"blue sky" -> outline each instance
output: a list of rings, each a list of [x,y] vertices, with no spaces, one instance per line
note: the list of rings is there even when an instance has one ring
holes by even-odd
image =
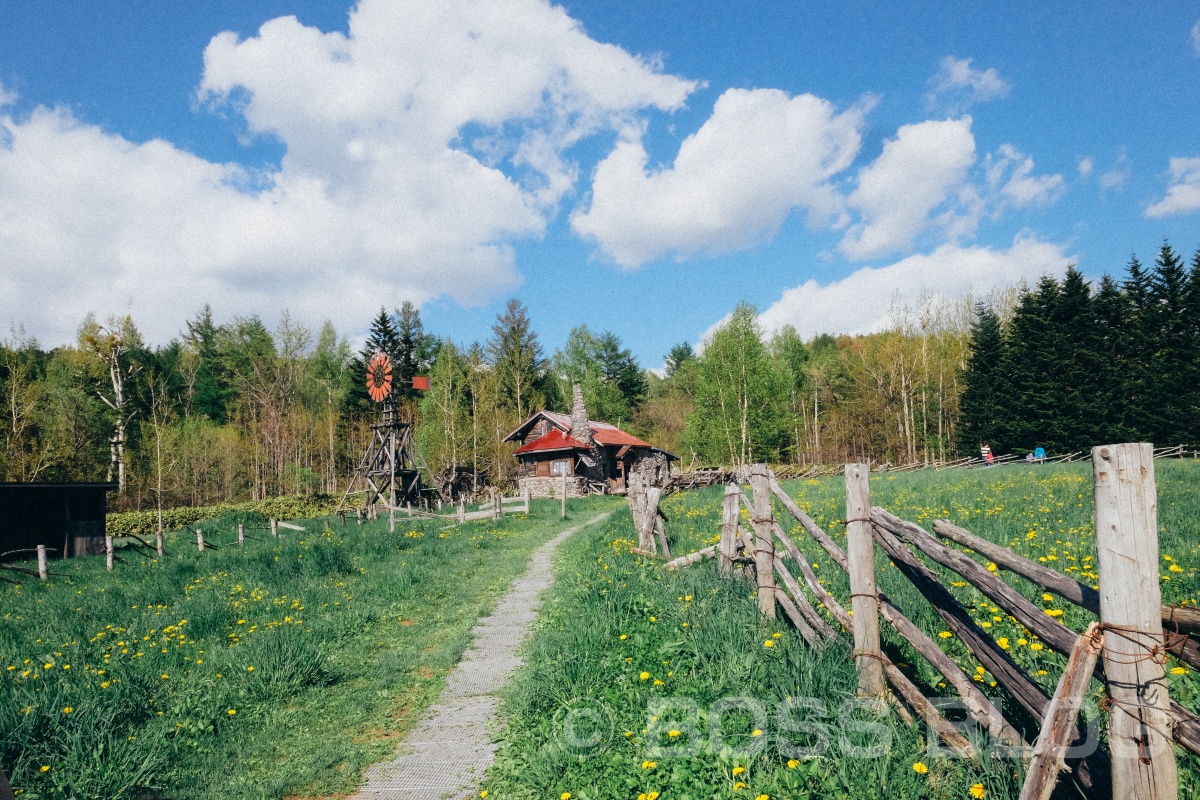
[[[792,324],[804,334],[875,330],[894,301],[914,305],[924,296],[977,296],[1077,264],[1087,277],[1121,273],[1132,252],[1150,263],[1164,238],[1190,258],[1200,242],[1200,9],[1193,3],[842,3],[613,0],[552,5],[534,0],[325,3],[278,0],[191,3],[13,0],[0,6],[0,324],[21,325],[46,347],[71,340],[83,314],[131,313],[150,342],[164,343],[207,301],[221,320],[257,312],[272,326],[284,309],[314,328],[327,318],[356,341],[376,308],[417,301],[431,331],[464,342],[482,338],[510,295],[526,302],[548,352],[578,323],[616,332],[646,366],[656,366],[674,342],[697,342],[742,299],[755,304],[768,331]]]

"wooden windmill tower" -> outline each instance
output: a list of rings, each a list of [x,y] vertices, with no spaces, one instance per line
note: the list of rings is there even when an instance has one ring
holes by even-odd
[[[360,477],[365,483],[365,508],[369,516],[376,517],[379,507],[388,508],[393,531],[396,510],[403,510],[407,504],[419,504],[422,499],[422,471],[428,474],[429,470],[416,446],[412,423],[401,421],[393,393],[393,378],[391,361],[384,352],[376,352],[369,362],[366,373],[366,384],[369,395],[379,408],[378,421],[371,424],[371,439],[339,504],[337,512],[341,512]],[[417,377],[412,380],[414,388],[425,391],[429,388],[428,378]]]

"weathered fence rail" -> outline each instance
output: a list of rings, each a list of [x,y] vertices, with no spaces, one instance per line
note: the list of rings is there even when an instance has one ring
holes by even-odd
[[[1200,716],[1170,699],[1164,679],[1167,653],[1200,670],[1200,610],[1160,604],[1154,458],[1188,456],[1188,448],[1127,444],[1093,448],[1092,457],[1096,503],[1098,590],[977,536],[945,519],[933,522],[933,534],[870,503],[867,464],[846,464],[846,552],[795,504],[763,464],[749,469],[750,497],[732,481],[726,488],[720,544],[668,561],[667,569],[679,569],[715,556],[721,575],[732,575],[739,565],[757,584],[761,616],[771,618],[777,605],[804,639],[815,644],[838,635],[818,607],[852,638],[861,697],[886,697],[891,692],[955,751],[968,756],[976,749],[891,660],[879,641],[880,618],[928,662],[958,695],[969,716],[994,738],[1032,758],[1020,800],[1048,797],[1061,771],[1068,769],[1089,794],[1171,800],[1177,796],[1177,782],[1172,743],[1200,755]],[[875,585],[875,547],[887,557],[999,686],[1041,729],[1031,748],[965,670]],[[954,596],[937,570],[944,570],[976,588],[1046,647],[1068,658],[1053,697],[1017,664]],[[817,577],[800,549],[773,516],[774,499],[849,578],[852,615]],[[1046,613],[991,570],[1003,569],[1100,617],[1082,636]],[[1102,681],[1106,692],[1109,752],[1067,759],[1070,745],[1095,740],[1077,717],[1092,678]],[[744,507],[752,530],[739,525]],[[995,565],[990,569],[971,556],[972,552]],[[791,575],[793,564],[804,584]]]

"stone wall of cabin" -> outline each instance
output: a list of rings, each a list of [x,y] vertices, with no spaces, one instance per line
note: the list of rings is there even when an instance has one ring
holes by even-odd
[[[531,497],[542,498],[559,498],[562,485],[562,477],[521,477],[518,482],[521,491],[528,487]],[[586,496],[588,492],[586,478],[579,476],[568,476],[566,480],[568,498]]]
[[[670,470],[669,461],[665,454],[642,448],[638,448],[629,468],[630,473],[636,472],[642,474],[651,486],[663,486],[670,477]]]

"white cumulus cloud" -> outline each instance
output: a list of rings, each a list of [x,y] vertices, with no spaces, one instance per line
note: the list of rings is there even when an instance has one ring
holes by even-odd
[[[1061,175],[1033,175],[1034,160],[1009,144],[1002,144],[994,154],[989,154],[986,159],[985,168],[989,186],[999,194],[1002,203],[1016,208],[1021,208],[1031,205],[1047,205],[1053,203],[1064,191],[1064,180]]]
[[[926,98],[929,108],[947,107],[950,113],[960,113],[974,104],[1008,96],[1011,86],[1000,77],[996,69],[977,70],[971,67],[971,59],[960,59],[947,55],[940,63],[938,70],[928,83],[930,87]]]
[[[970,168],[975,163],[975,146],[970,116],[954,120],[928,121],[902,126],[894,139],[886,142],[879,158],[859,171],[857,186],[847,199],[847,205],[860,214],[861,220],[849,228],[838,249],[852,259],[870,259],[910,247],[918,235],[930,225],[930,215],[964,185]]]
[[[841,280],[825,285],[812,280],[784,291],[781,298],[761,313],[759,318],[768,336],[788,325],[794,326],[805,340],[822,333],[865,334],[883,329],[887,324],[889,310],[896,304],[916,306],[924,294],[956,299],[971,294],[979,299],[994,290],[1010,287],[1023,281],[1032,285],[1044,274],[1062,276],[1070,260],[1059,245],[1041,241],[1029,234],[1021,234],[1005,249],[945,243],[928,254],[913,255],[887,266],[862,268]]]
[[[1170,182],[1166,194],[1162,199],[1148,207],[1144,213],[1146,217],[1157,218],[1171,215],[1192,213],[1200,210],[1200,157],[1184,158],[1185,157],[1170,158],[1169,166]]]
[[[520,282],[511,242],[541,235],[556,206],[577,182],[569,148],[595,132],[630,128],[645,109],[677,110],[698,84],[663,73],[658,65],[592,39],[561,9],[541,0],[461,0],[436,3],[362,0],[350,15],[348,33],[324,33],[287,16],[268,22],[249,40],[221,33],[206,48],[199,96],[206,105],[243,121],[248,134],[275,136],[286,148],[279,169],[260,174],[206,161],[161,140],[135,144],[59,110],[40,108],[22,118],[0,115],[0,321],[19,320],[48,344],[70,339],[84,312],[130,311],[152,341],[164,341],[206,300],[228,314],[262,313],[269,318],[285,307],[307,320],[329,317],[344,328],[361,326],[364,309],[448,295],[464,303],[480,302]],[[0,89],[0,107],[12,102],[12,95]]]
[[[856,107],[839,113],[831,103],[809,94],[792,97],[781,91],[729,89],[718,98],[711,116],[698,131],[684,140],[671,166],[648,171],[648,155],[638,132],[625,136],[595,170],[590,204],[574,213],[571,226],[579,235],[595,239],[604,255],[628,269],[660,257],[729,252],[771,236],[794,209],[808,210],[812,224],[822,224],[840,208],[840,198],[828,179],[850,166],[860,147],[864,108]]]

